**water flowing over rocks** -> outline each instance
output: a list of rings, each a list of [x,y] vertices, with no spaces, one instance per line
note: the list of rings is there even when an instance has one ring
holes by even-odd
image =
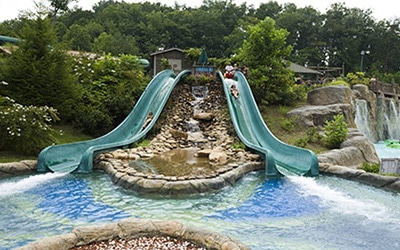
[[[306,127],[317,127],[322,129],[326,120],[332,120],[335,115],[343,114],[349,127],[348,138],[341,144],[339,149],[335,149],[318,155],[319,165],[320,172],[330,175],[335,175],[339,177],[360,182],[377,187],[386,189],[391,191],[400,192],[400,178],[381,175],[366,172],[357,168],[364,163],[375,164],[379,164],[380,160],[375,150],[373,143],[362,133],[357,128],[355,121],[355,112],[358,107],[358,100],[364,100],[368,106],[368,108],[373,115],[368,120],[374,119],[376,113],[371,111],[377,109],[377,99],[375,94],[365,85],[355,85],[352,91],[349,87],[341,86],[328,86],[312,90],[308,94],[308,105],[293,110],[288,113],[288,117],[298,117],[299,125]]]
[[[121,149],[99,155],[95,160],[95,168],[100,169],[108,173],[115,184],[136,192],[141,193],[176,194],[190,194],[217,191],[224,187],[233,185],[248,172],[265,169],[259,155],[240,149],[232,148],[233,143],[241,143],[236,136],[229,114],[221,85],[207,85],[208,94],[202,101],[194,100],[200,95],[193,96],[191,85],[181,84],[176,86],[166,107],[149,136],[150,142],[149,146],[141,146],[123,150]],[[172,176],[153,173],[145,173],[137,169],[130,167],[129,160],[136,160],[164,155],[173,150],[188,148],[198,148],[197,157],[207,157],[210,164],[214,165],[216,170],[212,173],[204,174],[201,170],[196,174],[184,176]],[[202,137],[190,141],[187,123],[196,118]],[[194,101],[198,106],[194,109]]]

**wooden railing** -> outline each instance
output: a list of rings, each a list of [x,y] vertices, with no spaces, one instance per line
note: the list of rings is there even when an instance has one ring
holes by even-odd
[[[382,94],[389,97],[400,96],[400,86],[395,83],[391,83],[391,84],[378,81],[371,81],[370,84],[369,89],[375,93],[378,94]]]

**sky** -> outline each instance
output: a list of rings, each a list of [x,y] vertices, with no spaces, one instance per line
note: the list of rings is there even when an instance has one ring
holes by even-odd
[[[392,0],[316,0],[274,0],[282,5],[286,3],[294,3],[298,8],[309,6],[320,11],[321,13],[325,13],[332,3],[344,3],[347,8],[359,8],[363,10],[372,9],[372,14],[378,21],[383,19],[390,20],[400,17],[400,1]],[[33,11],[35,10],[34,6],[35,6],[34,2],[42,2],[47,4],[49,0],[0,0],[0,22],[6,20],[17,18],[19,13],[24,10]],[[161,3],[169,6],[173,6],[175,2],[181,5],[185,5],[189,7],[198,7],[202,5],[203,0],[160,0],[162,1],[146,0],[149,2],[161,2]],[[78,3],[71,4],[70,7],[77,5],[82,8],[87,10],[91,10],[93,5],[99,2],[101,0],[78,0]],[[271,1],[269,0],[232,0],[235,4],[239,5],[245,2],[249,5],[253,5],[254,7],[258,7],[260,3]],[[135,2],[145,2],[140,0],[123,0],[128,3]]]

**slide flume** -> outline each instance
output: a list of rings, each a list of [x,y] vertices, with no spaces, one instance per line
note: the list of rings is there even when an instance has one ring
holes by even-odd
[[[266,165],[265,169],[266,173],[269,177],[278,177],[288,175],[316,176],[319,174],[318,163],[318,158],[312,151],[287,144],[281,141],[274,136],[268,128],[263,119],[260,113],[249,85],[244,75],[240,72],[236,72],[234,79],[225,79],[221,72],[217,73],[224,86],[224,89],[232,121],[234,125],[236,132],[243,143],[248,147],[263,157]],[[230,88],[234,83],[238,91],[238,98],[232,95]]]
[[[79,142],[49,146],[41,151],[38,157],[37,172],[44,172],[50,171],[55,172],[66,172],[87,173],[92,172],[93,164],[93,157],[103,152],[126,147],[145,137],[160,115],[175,85],[183,78],[190,74],[191,70],[184,70],[176,77],[172,70],[164,70],[156,75],[150,82],[130,113],[120,125],[110,132],[96,139]],[[150,113],[154,116],[149,123],[144,126]]]

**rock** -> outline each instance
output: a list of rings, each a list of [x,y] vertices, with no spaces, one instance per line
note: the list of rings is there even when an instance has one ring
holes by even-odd
[[[315,89],[311,90],[308,94],[307,98],[307,102],[311,105],[321,106],[335,104],[351,104],[354,98],[353,92],[352,91],[349,87],[341,85],[335,85],[331,86],[328,86]]]
[[[209,158],[210,162],[219,163],[226,163],[228,159],[227,155],[223,152],[221,152],[217,151],[217,152],[214,151],[209,154]]]
[[[374,163],[378,164],[380,163],[380,159],[376,152],[375,148],[372,142],[371,142],[361,133],[356,129],[351,129],[353,130],[350,130],[348,139],[341,144],[341,148],[352,147],[352,146],[358,148],[362,153],[364,162],[369,163]]]
[[[199,120],[206,121],[210,121],[214,118],[214,114],[212,113],[196,113],[198,114],[194,114],[193,117],[194,119]]]
[[[66,234],[54,237],[51,237],[36,241],[18,249],[23,250],[34,249],[41,250],[62,249],[60,250],[74,249],[74,247],[89,245],[91,243],[107,240],[118,239],[134,239],[155,236],[181,239],[209,249],[249,250],[250,248],[242,243],[227,236],[221,234],[195,227],[187,226],[177,221],[171,221],[152,220],[130,218],[114,223],[110,223],[94,226],[87,226],[74,228],[71,233]],[[123,249],[117,244],[113,244],[112,249]],[[170,249],[167,245],[159,248]],[[92,249],[100,249],[95,245]],[[183,245],[181,249],[187,249]],[[103,249],[110,249],[112,248],[100,248]]]
[[[197,156],[200,157],[207,157],[214,151],[211,149],[201,149],[203,150],[199,150],[197,153]]]
[[[175,129],[171,129],[170,132],[174,138],[187,140],[188,136],[188,134],[189,133],[185,132],[178,130]]]
[[[287,113],[287,116],[291,118],[297,124],[301,126],[306,128],[311,127],[317,127],[321,129],[325,126],[325,122],[333,120],[334,116],[339,114],[343,114],[346,120],[350,127],[355,127],[353,115],[353,107],[349,104],[330,104],[332,105],[320,106],[314,106],[308,105],[298,108],[292,110]]]
[[[27,174],[31,174],[36,172],[37,165],[37,161],[33,160],[25,160],[18,162],[4,163],[0,163],[0,178],[4,178],[19,175]]]

